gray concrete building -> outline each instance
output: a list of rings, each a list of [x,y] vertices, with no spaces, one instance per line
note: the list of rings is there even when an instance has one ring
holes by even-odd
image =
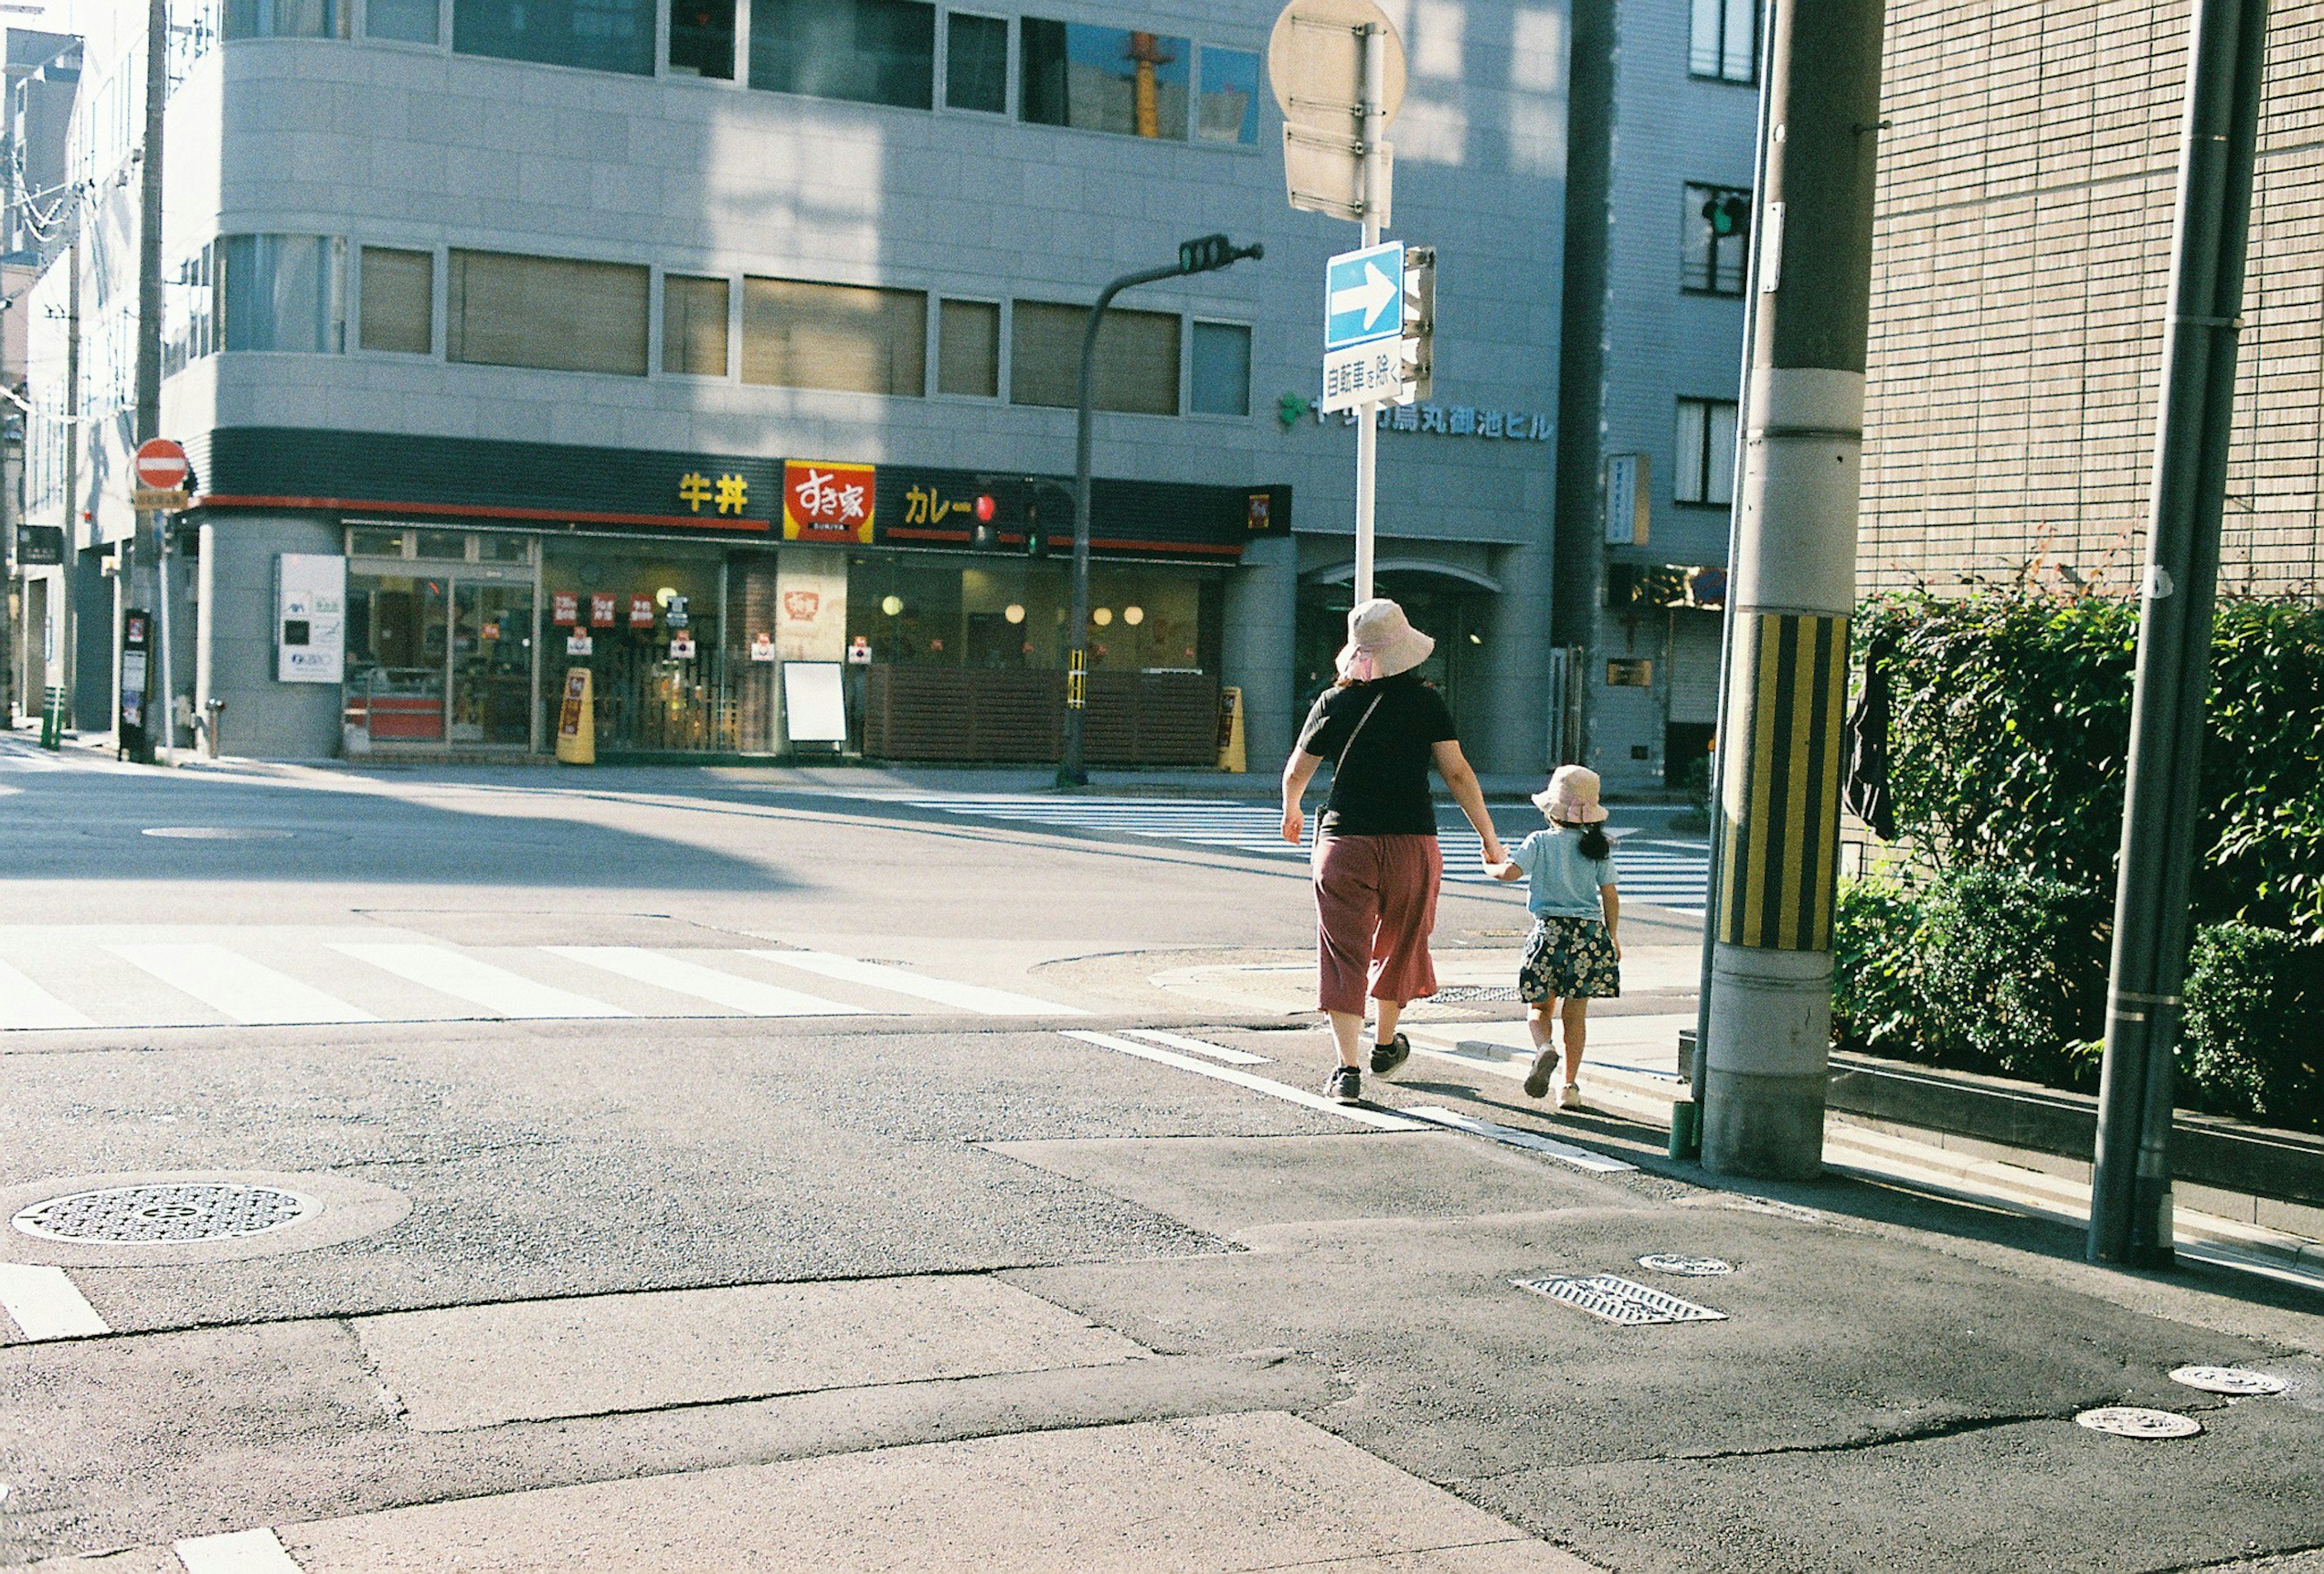
[[[1316,414],[1323,260],[1355,244],[1355,226],[1289,209],[1262,53],[1274,9],[1167,0],[1142,12],[1072,4],[974,11],[892,0],[235,0],[185,7],[166,134],[164,431],[186,443],[197,474],[172,606],[180,691],[197,714],[223,701],[226,748],[264,756],[540,755],[554,747],[569,674],[589,671],[596,748],[636,756],[816,752],[806,718],[840,683],[853,747],[883,758],[1053,759],[1061,681],[1074,359],[1082,313],[1104,281],[1213,231],[1266,244],[1266,259],[1124,296],[1104,338],[1096,436],[1091,751],[1093,763],[1213,760],[1221,687],[1241,692],[1254,769],[1279,760],[1339,640],[1351,573],[1354,431]],[[1562,705],[1549,610],[1558,571],[1561,336],[1572,126],[1567,12],[1511,0],[1389,5],[1409,56],[1410,90],[1396,126],[1395,235],[1438,248],[1436,381],[1431,402],[1382,415],[1379,583],[1440,640],[1433,667],[1481,766],[1515,772],[1551,764]],[[57,392],[36,392],[31,506],[100,559],[132,532],[126,478],[134,331],[133,157],[143,37],[91,38],[74,145],[85,193],[78,268],[50,269],[33,353]],[[1629,397],[1624,368],[1667,359],[1624,353],[1601,379],[1619,442],[1669,443],[1667,399]],[[1639,251],[1676,279],[1675,187],[1651,200],[1662,238]],[[62,391],[66,318],[77,315],[78,400]],[[142,566],[120,594],[147,611]]]

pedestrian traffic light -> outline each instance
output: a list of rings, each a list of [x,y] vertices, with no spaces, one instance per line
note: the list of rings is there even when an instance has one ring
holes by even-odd
[[[1179,247],[1178,273],[1192,274],[1220,270],[1245,258],[1256,260],[1264,256],[1263,244],[1239,247],[1224,234],[1214,234],[1182,243]]]
[[[1040,514],[1040,505],[1037,500],[1028,499],[1026,508],[1026,535],[1025,550],[1028,558],[1038,559],[1047,556],[1047,543],[1044,538]]]
[[[1745,235],[1749,227],[1752,204],[1749,194],[1738,191],[1714,192],[1706,198],[1702,208],[1702,214],[1713,236],[1720,239]]]

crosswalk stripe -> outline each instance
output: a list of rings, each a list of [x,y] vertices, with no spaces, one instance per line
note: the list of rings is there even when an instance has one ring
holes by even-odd
[[[220,946],[204,943],[115,943],[105,949],[240,1024],[250,1026],[376,1022],[376,1016]]]
[[[51,994],[20,971],[0,962],[0,1029],[74,1028],[96,1026],[93,1020]]]
[[[60,1267],[0,1263],[0,1308],[28,1341],[101,1336],[113,1331]]]
[[[621,1008],[539,982],[438,944],[394,943],[331,943],[330,949],[433,990],[476,1004],[502,1017],[537,1019],[620,1017],[635,1015]]]
[[[1451,1128],[1489,1138],[1499,1143],[1545,1154],[1590,1173],[1608,1174],[1635,1170],[1635,1164],[1545,1137],[1536,1133],[1489,1121],[1438,1107],[1404,1107],[1403,1113]]]
[[[1111,1034],[1076,1030],[1061,1030],[1063,1036],[1187,1071],[1381,1129],[1401,1131],[1427,1129],[1425,1125],[1388,1110],[1362,1105],[1342,1105],[1322,1096],[1231,1067],[1211,1063]]]
[[[1166,1031],[1139,1028],[1124,1030],[1126,1035],[1197,1054],[1226,1063],[1244,1065],[1269,1063],[1267,1057],[1232,1049]]]
[[[552,946],[541,948],[549,953],[662,989],[704,999],[753,1016],[780,1017],[865,1015],[864,1009],[734,975],[646,948],[621,946]]]
[[[746,954],[788,967],[848,982],[944,1004],[977,1014],[999,1016],[1068,1016],[1087,1014],[1077,1008],[1006,990],[922,975],[900,968],[835,954],[805,950],[751,950]]]
[[[187,1574],[302,1574],[300,1568],[271,1528],[259,1529],[180,1540],[173,1544],[173,1550]]]

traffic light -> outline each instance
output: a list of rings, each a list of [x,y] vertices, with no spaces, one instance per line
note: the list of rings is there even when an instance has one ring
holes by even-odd
[[[1263,258],[1264,247],[1259,243],[1240,248],[1224,234],[1214,234],[1182,243],[1179,247],[1178,273],[1193,274],[1222,269],[1240,260]]]
[[[1701,212],[1713,237],[1723,239],[1748,234],[1751,218],[1752,202],[1749,194],[1738,191],[1713,192],[1705,199]]]
[[[1028,558],[1038,559],[1045,557],[1047,549],[1042,529],[1039,502],[1036,499],[1028,499],[1026,507],[1026,554]]]
[[[999,545],[999,532],[993,522],[997,510],[995,500],[990,493],[981,493],[974,498],[972,511],[974,521],[971,533],[973,546],[977,549],[991,549]]]

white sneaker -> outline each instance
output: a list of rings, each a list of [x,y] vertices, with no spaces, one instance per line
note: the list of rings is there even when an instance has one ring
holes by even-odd
[[[1577,1082],[1566,1082],[1558,1089],[1555,1100],[1556,1108],[1562,1110],[1586,1108],[1581,1090]]]

